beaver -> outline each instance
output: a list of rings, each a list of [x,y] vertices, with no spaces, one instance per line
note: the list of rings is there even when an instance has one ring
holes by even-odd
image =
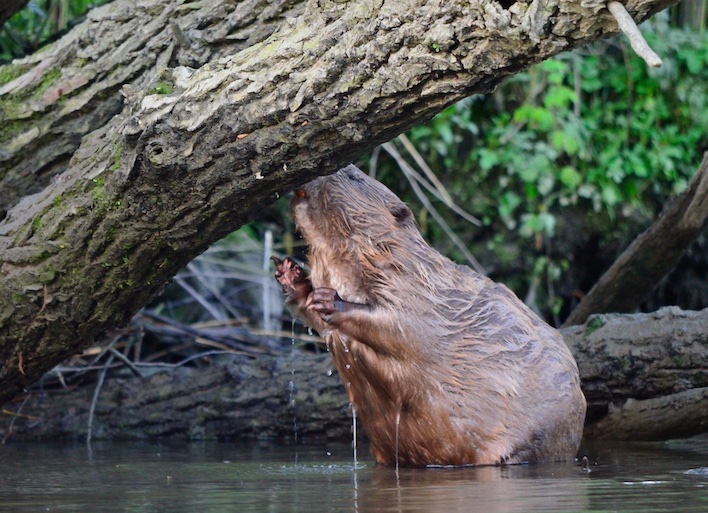
[[[277,280],[281,284],[292,313],[323,336],[351,401],[369,439],[371,452],[380,465],[433,466],[492,465],[573,459],[579,447],[586,408],[576,363],[559,333],[539,318],[506,287],[448,259],[425,242],[408,207],[385,186],[351,165],[333,174],[313,180],[296,191],[291,206],[296,225],[308,245],[309,277],[292,258],[275,259]]]

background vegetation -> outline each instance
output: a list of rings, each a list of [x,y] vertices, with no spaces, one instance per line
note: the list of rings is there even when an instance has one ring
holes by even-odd
[[[426,125],[415,128],[407,136],[458,204],[483,221],[481,228],[468,225],[448,210],[444,216],[493,277],[509,284],[518,294],[558,324],[579,294],[586,292],[622,248],[657,216],[668,196],[684,190],[708,146],[708,38],[705,31],[671,25],[669,13],[663,13],[641,27],[651,45],[663,58],[664,66],[655,70],[646,66],[620,37],[543,62],[505,82],[494,94],[469,98],[446,110]],[[663,298],[693,309],[708,306],[705,284],[706,266],[694,270],[703,281],[694,283],[690,297]],[[428,239],[460,261],[463,257],[453,243],[447,240],[438,224],[422,223]],[[394,183],[399,163],[378,159],[377,168],[381,179]],[[705,240],[693,248],[700,253]]]
[[[650,70],[619,37],[544,62],[508,80],[492,95],[470,97],[357,162],[410,203],[428,240],[451,258],[479,267],[495,279],[504,282],[552,323],[558,324],[627,243],[656,217],[667,197],[684,189],[708,145],[708,40],[706,25],[708,0],[690,0],[641,26],[651,46],[664,59],[664,67]],[[188,323],[237,319],[268,331],[278,327],[279,298],[267,259],[271,252],[302,255],[295,242],[285,199],[267,209],[262,218],[222,241],[185,269],[161,298],[147,310],[152,314],[169,315]],[[105,0],[33,0],[0,30],[0,63],[38,50],[77,22],[87,9]],[[708,307],[705,234],[671,277],[647,303],[647,310],[668,303],[688,308]]]

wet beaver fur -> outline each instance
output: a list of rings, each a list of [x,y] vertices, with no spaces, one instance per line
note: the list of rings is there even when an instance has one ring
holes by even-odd
[[[290,309],[324,338],[353,405],[369,439],[371,451],[379,464],[416,466],[439,465],[500,464],[573,459],[578,449],[587,405],[580,388],[577,365],[559,333],[536,316],[509,289],[445,258],[423,240],[409,208],[386,187],[351,165],[330,176],[318,178],[297,190],[291,206],[295,221],[309,247],[310,277],[292,259],[276,260],[276,278],[283,287]]]

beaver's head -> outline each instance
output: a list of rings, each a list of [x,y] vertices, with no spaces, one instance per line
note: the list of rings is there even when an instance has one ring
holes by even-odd
[[[349,165],[333,174],[315,179],[295,191],[295,197],[292,202],[292,210],[297,226],[308,244],[317,245],[317,240],[323,240],[329,245],[349,244],[347,241],[355,241],[359,244],[366,243],[386,245],[387,241],[398,238],[397,232],[404,231],[411,235],[419,234],[411,211],[398,197],[382,184],[365,174],[353,165]]]
[[[382,184],[350,165],[331,175],[318,178],[296,190],[292,205],[293,215],[298,228],[309,247],[308,257],[313,285],[335,288],[344,300],[356,302],[375,302],[380,298],[406,286],[404,275],[419,266],[422,260],[436,259],[441,256],[429,247],[420,234],[411,211],[398,197]]]

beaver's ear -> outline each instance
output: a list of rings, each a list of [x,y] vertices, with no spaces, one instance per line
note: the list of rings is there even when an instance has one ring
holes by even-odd
[[[403,225],[408,223],[412,221],[413,217],[412,211],[404,204],[399,204],[388,207],[391,213],[398,223],[398,224]]]

